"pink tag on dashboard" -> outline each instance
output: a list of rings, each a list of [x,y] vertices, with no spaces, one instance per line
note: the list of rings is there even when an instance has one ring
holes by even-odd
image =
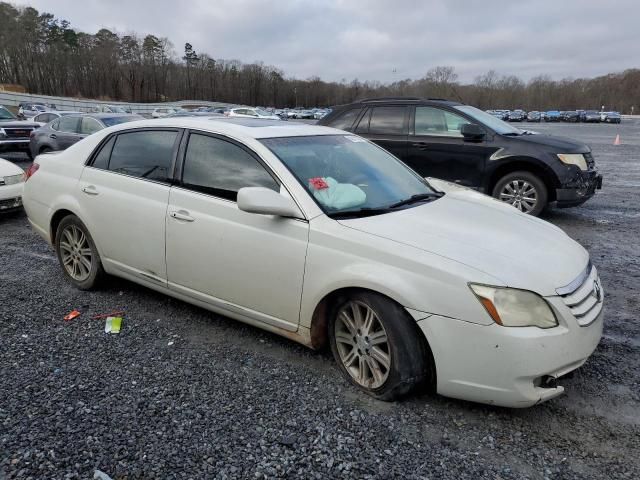
[[[317,177],[309,179],[309,182],[310,186],[316,190],[320,190],[329,188],[329,186],[326,182],[322,177]]]

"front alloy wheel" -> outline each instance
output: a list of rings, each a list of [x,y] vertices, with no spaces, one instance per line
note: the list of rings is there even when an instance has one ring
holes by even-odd
[[[414,320],[403,307],[385,296],[370,291],[356,291],[336,299],[331,309],[328,332],[332,352],[340,370],[346,379],[368,394],[381,400],[391,401],[399,398],[426,384],[432,387],[435,383],[435,368],[431,351],[424,335]]]
[[[512,205],[525,213],[529,213],[534,210],[538,201],[538,194],[534,186],[524,180],[514,180],[505,185],[500,193],[499,199],[504,202]]]
[[[390,351],[387,334],[376,313],[364,303],[356,301],[350,301],[340,309],[335,326],[335,338],[340,359],[344,367],[354,380],[361,386],[374,389],[383,385],[388,376],[391,362]]]
[[[536,175],[528,171],[518,171],[506,175],[497,182],[492,193],[494,198],[513,206],[522,212],[534,216],[538,216],[547,205],[548,195],[547,188],[544,182]]]

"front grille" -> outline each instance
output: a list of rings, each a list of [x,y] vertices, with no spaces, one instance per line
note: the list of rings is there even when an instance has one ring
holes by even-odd
[[[589,152],[584,154],[584,157],[586,161],[588,169],[591,170],[595,169],[595,160],[591,152]]]
[[[596,268],[590,263],[583,273],[567,286],[557,290],[564,302],[578,322],[579,326],[588,326],[596,319],[602,310],[604,294]]]
[[[18,139],[26,138],[27,140],[30,136],[30,134],[34,128],[26,127],[24,128],[4,128],[5,133],[7,138]]]

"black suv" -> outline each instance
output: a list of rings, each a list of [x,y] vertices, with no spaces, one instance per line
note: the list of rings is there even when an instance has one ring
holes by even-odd
[[[537,134],[519,129],[475,107],[441,99],[426,99],[411,97],[391,97],[364,100],[332,108],[332,112],[318,122],[319,124],[349,131],[369,139],[392,153],[424,177],[434,177],[476,189],[515,206],[525,213],[537,215],[552,201],[558,207],[578,206],[589,199],[602,184],[602,176],[598,175],[590,148],[586,145],[566,138]]]

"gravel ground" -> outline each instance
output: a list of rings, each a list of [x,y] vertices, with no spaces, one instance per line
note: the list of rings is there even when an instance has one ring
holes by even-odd
[[[640,341],[638,283],[640,276],[640,204],[640,124],[628,122],[620,126],[543,124],[525,127],[573,137],[590,143],[605,179],[604,190],[582,207],[551,212],[546,218],[586,246],[599,269],[607,296],[605,335],[594,356],[571,378],[563,381],[567,395],[527,410],[507,410],[423,394],[398,403],[380,403],[354,390],[340,376],[328,352],[312,352],[292,342],[158,294],[128,282],[114,279],[101,292],[80,292],[67,285],[51,249],[29,227],[23,214],[0,219],[0,479],[91,478],[96,468],[117,479],[158,478],[466,478],[481,479],[640,478]],[[92,320],[90,316],[120,309],[127,311],[120,335],[105,335],[103,320]],[[82,311],[81,317],[66,323],[61,317],[76,307]],[[620,133],[623,145],[612,146],[615,133]],[[16,155],[14,161],[26,167],[26,160]]]

